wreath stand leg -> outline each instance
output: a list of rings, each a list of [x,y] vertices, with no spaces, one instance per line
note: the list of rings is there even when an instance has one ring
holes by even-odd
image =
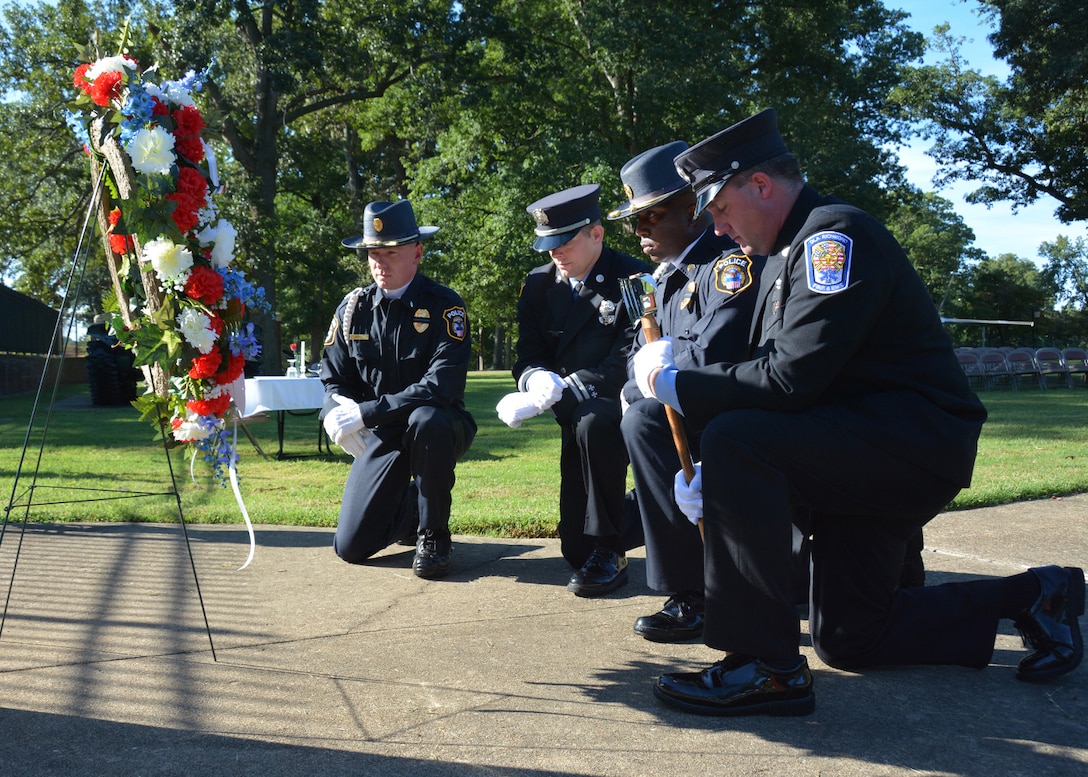
[[[15,473],[11,496],[0,525],[0,545],[2,545],[12,512],[18,508],[24,510],[0,622],[0,637],[5,625],[20,555],[36,493],[46,488],[37,484],[50,422],[56,403],[65,353],[70,342],[76,307],[89,255],[85,242],[96,210],[100,212],[106,201],[102,191],[104,169],[94,170],[94,186],[88,211],[73,260],[50,348],[45,361],[31,413],[21,455]],[[114,493],[114,497],[95,496],[88,499],[66,499],[59,501],[39,501],[38,504],[67,504],[85,501],[100,501],[105,498],[129,498],[151,496],[174,496],[175,502],[213,661],[217,661],[213,638],[205,607],[176,479],[166,438],[166,425],[159,423],[162,430],[163,449],[170,475],[170,490],[163,492],[138,492],[107,489],[93,489],[95,494]],[[60,351],[50,396],[29,486],[20,492],[20,484],[30,445],[53,357],[59,344]],[[108,246],[108,236],[103,235],[104,239]],[[66,494],[73,490],[65,487]],[[65,322],[64,335],[60,335]]]

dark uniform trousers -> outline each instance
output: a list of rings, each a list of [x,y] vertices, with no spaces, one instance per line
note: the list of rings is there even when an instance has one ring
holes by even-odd
[[[335,552],[346,562],[359,563],[412,531],[418,521],[418,528],[446,532],[451,508],[451,494],[455,481],[455,464],[468,449],[474,437],[474,430],[462,411],[422,405],[412,411],[404,428],[380,427],[372,431],[364,454],[353,461],[346,483],[334,543]]]
[[[959,487],[844,430],[842,420],[854,411],[840,404],[793,413],[750,409],[726,411],[709,423],[702,434],[702,449],[715,455],[703,461],[707,605],[704,639],[709,646],[785,664],[795,660],[801,632],[794,606],[794,567],[790,541],[797,499],[811,506],[812,570],[810,631],[815,652],[829,665],[845,669],[898,664],[956,664],[982,668],[992,655],[1002,593],[1000,581],[981,581],[906,589],[898,588],[903,557],[919,528],[937,514],[959,492]]]
[[[620,402],[613,398],[591,398],[577,404],[561,424],[560,468],[561,472],[559,532],[563,557],[576,569],[583,564],[598,542],[611,543],[614,550],[623,551],[633,547],[627,538],[631,531],[630,511],[625,506],[625,482],[628,463],[620,430]]]

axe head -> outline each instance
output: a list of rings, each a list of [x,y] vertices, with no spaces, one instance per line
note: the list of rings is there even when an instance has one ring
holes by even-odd
[[[649,273],[634,274],[626,279],[619,279],[621,294],[633,325],[638,326],[643,316],[656,316],[657,311],[656,298],[657,284]]]

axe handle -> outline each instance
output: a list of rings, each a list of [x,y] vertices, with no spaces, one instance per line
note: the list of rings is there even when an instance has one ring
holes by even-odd
[[[695,472],[689,446],[681,417],[677,411],[669,405],[665,405],[665,410],[672,434],[675,447],[686,479],[689,484],[695,476]],[[661,331],[653,312],[644,314],[641,318],[642,330],[647,343],[653,342],[661,338]]]

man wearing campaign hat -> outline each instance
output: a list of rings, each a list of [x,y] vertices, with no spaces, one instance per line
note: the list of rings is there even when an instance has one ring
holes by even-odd
[[[1077,618],[1084,610],[1083,570],[1049,565],[1004,579],[900,589],[900,570],[910,538],[969,484],[985,410],[968,385],[927,291],[894,237],[870,215],[805,185],[798,162],[780,137],[774,110],[755,114],[679,154],[674,161],[714,219],[716,232],[732,236],[747,253],[768,255],[752,335],[752,359],[739,363],[678,370],[670,356],[667,338],[642,348],[634,361],[635,376],[656,397],[705,427],[701,441],[702,466],[690,485],[680,472],[674,486],[678,505],[693,519],[703,515],[706,545],[704,642],[728,655],[702,672],[665,674],[656,681],[654,694],[667,704],[702,715],[807,714],[815,709],[812,675],[799,648],[800,630],[792,595],[791,526],[798,503],[811,510],[812,562],[810,633],[814,651],[828,665],[853,671],[880,665],[950,663],[982,668],[990,662],[1000,618],[1013,620],[1031,651],[1018,663],[1017,678],[1028,681],[1048,680],[1074,669],[1084,656]]]
[[[365,206],[363,235],[343,240],[344,247],[366,250],[373,283],[353,290],[338,306],[325,339],[321,370],[326,396],[322,422],[331,439],[354,457],[346,484],[334,541],[335,552],[348,563],[360,563],[385,547],[410,535],[416,546],[412,572],[425,579],[443,578],[450,570],[452,549],[449,521],[456,461],[468,450],[477,429],[474,420],[465,408],[464,395],[471,352],[470,331],[464,303],[457,293],[418,272],[423,242],[437,232],[438,227],[418,226],[409,201],[376,201]]]
[[[763,259],[746,257],[727,235],[716,236],[709,213],[695,214],[695,196],[690,185],[677,172],[672,159],[689,146],[681,140],[641,152],[622,167],[620,177],[628,200],[607,214],[610,220],[631,219],[643,250],[657,265],[657,319],[663,335],[672,337],[675,362],[688,366],[747,359],[749,332]],[[674,642],[698,638],[702,633],[704,607],[702,542],[697,530],[679,510],[672,496],[673,475],[681,466],[663,405],[653,398],[645,398],[632,377],[623,388],[624,410],[621,429],[631,465],[646,547],[646,576],[649,587],[670,595],[659,612],[636,619],[633,631],[651,641]],[[685,424],[687,439],[692,451],[698,453],[699,428]],[[633,353],[646,342],[640,328],[635,335]]]
[[[512,370],[519,390],[503,397],[496,410],[502,420],[515,429],[525,420],[550,409],[561,428],[559,533],[563,555],[575,570],[566,588],[578,596],[602,596],[627,583],[626,551],[630,546],[624,532],[627,463],[621,434],[619,392],[626,379],[626,358],[634,333],[629,313],[624,309],[618,280],[653,269],[649,265],[605,245],[599,200],[599,185],[589,184],[563,190],[536,201],[526,208],[536,223],[534,249],[551,257],[551,261],[529,272],[518,300],[517,358]]]

